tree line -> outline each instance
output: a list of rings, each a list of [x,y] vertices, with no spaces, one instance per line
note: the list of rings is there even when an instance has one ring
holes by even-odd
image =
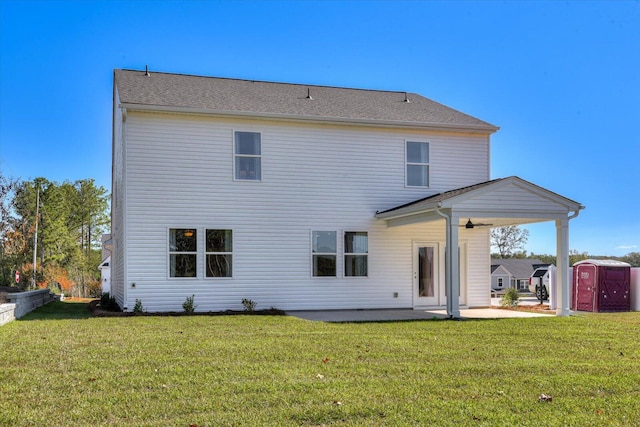
[[[555,255],[529,253],[523,248],[528,240],[529,232],[527,229],[522,229],[517,226],[506,226],[492,229],[490,234],[492,247],[498,250],[490,255],[494,258],[540,259],[543,263],[558,265],[556,259]],[[576,250],[569,250],[569,265],[587,259],[611,259],[625,262],[629,264],[633,267],[640,267],[640,252],[633,252],[621,257],[601,255],[591,255],[586,252],[580,252]]]
[[[97,268],[101,261],[101,234],[105,232],[110,221],[108,191],[104,188],[96,185],[93,179],[87,179],[58,183],[40,177],[28,182],[9,178],[0,173],[0,286],[14,286],[22,289],[47,288],[73,296],[100,296],[100,273]],[[15,282],[16,272],[20,273],[20,283]],[[37,256],[34,270],[34,251]]]

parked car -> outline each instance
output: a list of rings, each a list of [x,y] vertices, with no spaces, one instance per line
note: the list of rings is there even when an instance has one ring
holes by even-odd
[[[547,300],[549,297],[549,266],[542,267],[536,268],[529,278],[529,291],[535,294],[538,299]]]

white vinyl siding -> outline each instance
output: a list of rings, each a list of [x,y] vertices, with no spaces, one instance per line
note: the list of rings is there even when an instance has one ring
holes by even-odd
[[[110,295],[114,297],[121,308],[126,307],[126,273],[127,257],[125,241],[126,195],[125,177],[126,173],[125,167],[126,163],[124,142],[126,138],[126,128],[122,111],[119,107],[119,95],[116,87],[114,94],[113,131],[113,143],[112,158],[113,164],[111,214],[112,253],[111,272],[111,288]]]
[[[126,179],[127,209],[115,214],[124,216],[127,222],[126,243],[127,263],[125,268],[127,283],[136,282],[135,289],[128,285],[124,305],[132,308],[136,299],[140,299],[149,311],[181,311],[185,297],[193,295],[199,311],[241,309],[244,297],[256,301],[260,307],[276,307],[283,310],[304,309],[387,308],[412,307],[412,239],[445,242],[443,221],[393,228],[374,217],[376,212],[440,192],[488,180],[488,141],[486,135],[440,133],[412,130],[292,123],[129,111],[127,118],[127,139],[121,158]],[[318,230],[356,230],[368,230],[368,277],[356,279],[343,277],[342,242],[338,237],[337,277],[313,277],[310,236],[311,229]],[[167,229],[183,223],[198,230],[198,258],[196,278],[168,278]],[[229,142],[236,129],[261,134],[261,155],[270,166],[260,185],[251,185],[234,179],[234,144]],[[204,234],[205,229],[233,229],[233,277],[206,278]],[[468,304],[489,306],[489,256],[488,235],[474,230],[469,237],[469,254],[476,251],[486,266],[475,266],[470,255]],[[428,140],[430,155],[430,188],[405,187],[405,140]],[[482,285],[482,291],[470,289]]]

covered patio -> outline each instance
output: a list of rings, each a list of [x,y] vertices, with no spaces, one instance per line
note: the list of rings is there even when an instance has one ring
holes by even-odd
[[[585,208],[581,204],[515,176],[497,179],[441,193],[376,213],[377,218],[385,221],[388,227],[399,227],[412,224],[444,220],[446,229],[445,270],[446,308],[446,316],[452,318],[462,318],[459,299],[452,297],[460,294],[460,272],[459,235],[461,227],[468,230],[478,227],[498,227],[554,221],[556,226],[556,249],[558,285],[556,299],[557,303],[556,316],[566,316],[570,315],[571,293],[571,285],[569,277],[569,221],[578,216],[579,212]]]

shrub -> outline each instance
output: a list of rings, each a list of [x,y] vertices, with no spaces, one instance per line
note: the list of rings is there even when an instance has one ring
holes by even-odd
[[[119,311],[119,307],[114,297],[109,294],[109,292],[106,292],[101,295],[100,302],[100,306],[104,309],[110,311]]]
[[[503,296],[502,295],[501,301],[501,305],[504,307],[517,307],[517,306],[519,302],[519,297],[518,290],[515,288],[509,288]]]
[[[190,296],[192,297],[187,297],[185,301],[182,305],[183,308],[186,314],[192,314],[197,306],[194,305],[194,295]]]
[[[242,304],[244,307],[245,311],[251,312],[255,311],[255,307],[257,306],[257,303],[250,299],[245,298],[242,300]]]
[[[134,313],[142,313],[144,312],[144,308],[142,303],[140,299],[136,299],[135,302],[135,304],[133,310]]]

